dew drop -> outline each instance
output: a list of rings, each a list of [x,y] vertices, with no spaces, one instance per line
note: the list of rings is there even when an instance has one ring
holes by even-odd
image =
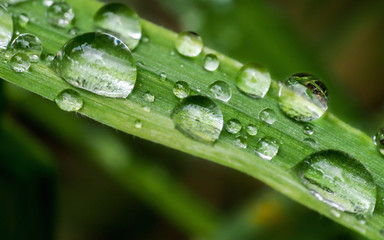
[[[22,13],[18,15],[18,23],[20,27],[25,28],[29,22],[30,21],[29,17],[26,13]]]
[[[142,40],[144,43],[148,43],[149,41],[149,40],[148,36],[143,36]]]
[[[237,147],[245,149],[246,147],[247,149],[247,143],[248,145],[247,138],[242,136],[239,136],[235,138],[234,143]]]
[[[33,35],[28,33],[24,33],[17,36],[13,41],[11,45],[11,47],[12,51],[20,53],[24,53],[26,55],[30,58],[31,62],[37,62],[39,59],[43,49],[39,38]]]
[[[261,110],[259,114],[259,119],[264,122],[270,125],[274,123],[275,123],[276,119],[275,113],[272,109],[266,108],[262,110]]]
[[[376,135],[373,136],[374,143],[381,154],[384,155],[384,127],[380,129],[379,130],[376,134]]]
[[[247,126],[246,129],[246,133],[251,136],[256,136],[258,131],[256,126],[251,124]]]
[[[303,141],[313,147],[315,147],[317,145],[317,141],[312,138],[305,138]]]
[[[152,103],[155,101],[155,97],[151,92],[147,92],[143,94],[143,100],[147,102]]]
[[[267,69],[257,64],[247,64],[241,68],[236,80],[236,84],[239,90],[252,97],[257,98],[263,98],[270,88],[271,80],[270,74]]]
[[[0,6],[0,51],[6,49],[8,45],[12,38],[13,32],[13,22],[12,17],[6,9],[2,6]]]
[[[165,72],[160,72],[159,76],[161,81],[165,81],[167,78],[167,76]]]
[[[54,1],[52,0],[44,0],[42,1],[44,6],[48,7],[52,5]]]
[[[142,128],[142,121],[138,120],[135,120],[134,124],[135,128],[140,129]]]
[[[63,28],[67,26],[71,23],[75,16],[71,6],[67,3],[63,1],[59,1],[61,2],[55,2],[51,4],[48,8],[46,12],[46,16],[48,23],[54,26],[58,27]]]
[[[341,214],[338,210],[334,209],[330,209],[332,210],[330,211],[333,216],[337,218],[340,218]]]
[[[55,56],[50,54],[49,54],[45,57],[44,61],[48,63],[50,63],[54,60]]]
[[[69,34],[73,37],[80,35],[82,32],[79,28],[75,27],[73,27],[68,30],[68,34]]]
[[[146,106],[145,107],[144,105],[143,110],[148,113],[152,111],[151,110],[150,107]]]
[[[338,210],[358,214],[371,214],[375,208],[376,196],[376,185],[371,175],[365,167],[358,161],[345,153],[333,150],[328,150],[315,153],[309,156],[297,166],[297,171],[303,185],[319,200]]]
[[[200,36],[196,33],[189,31],[185,31],[180,33],[179,33],[175,41],[175,45],[176,49],[181,55],[189,57],[194,57],[198,56],[201,52],[203,48],[203,42]]]
[[[213,97],[219,100],[224,102],[228,102],[230,99],[232,95],[232,92],[230,87],[226,82],[222,81],[216,81],[209,86],[209,91]]]
[[[23,53],[17,53],[11,58],[9,63],[12,69],[16,72],[24,72],[28,70],[30,68],[31,64],[29,57]]]
[[[139,42],[142,36],[141,26],[139,17],[135,11],[128,6],[124,4],[120,3],[111,3],[104,6],[95,14],[94,19],[94,25],[96,30],[109,33],[121,39],[131,50],[135,49]]]
[[[192,96],[183,100],[179,105],[175,107],[172,114],[172,118],[176,128],[178,130],[185,135],[193,139],[204,142],[213,142],[218,139],[223,127],[223,115],[219,107],[210,99],[206,97],[200,96]]]
[[[312,75],[304,73],[300,73],[291,76],[282,84],[279,95],[279,104],[281,109],[287,116],[292,118],[297,121],[301,121],[305,122],[310,121],[316,119],[320,117],[324,114],[328,107],[328,94],[326,86],[322,83],[319,79]]]
[[[76,37],[68,41],[57,54],[52,65],[56,72],[65,80],[72,85],[89,91],[99,95],[115,98],[125,98],[130,94],[136,82],[137,70],[133,56],[126,45],[118,39],[111,35],[104,33],[96,32],[98,33],[87,33]]]
[[[190,93],[190,89],[188,83],[187,83],[183,81],[179,81],[177,82],[176,82],[173,88],[173,93],[177,98],[182,99],[186,98],[188,97]]]
[[[83,105],[83,101],[79,93],[74,90],[70,89],[66,89],[59,93],[55,100],[56,103],[59,108],[65,111],[71,112],[73,111],[77,111],[81,109]]]
[[[215,54],[208,54],[205,56],[204,65],[204,69],[206,69],[208,71],[216,71],[219,66],[220,62],[218,58]]]
[[[312,135],[314,132],[313,126],[310,124],[306,124],[305,126],[304,124],[303,130],[304,134],[308,135]]]
[[[240,132],[242,128],[242,126],[239,120],[235,119],[232,119],[227,122],[225,127],[226,131],[232,134],[236,134]]]
[[[255,151],[258,155],[260,157],[265,160],[270,160],[274,158],[277,154],[279,150],[279,144],[277,140],[271,137],[265,137],[260,139],[259,139],[257,143],[256,144]]]

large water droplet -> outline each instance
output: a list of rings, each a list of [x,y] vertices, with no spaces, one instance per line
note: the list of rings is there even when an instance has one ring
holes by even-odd
[[[257,64],[247,64],[242,67],[237,77],[236,84],[239,90],[252,97],[259,98],[263,98],[268,91],[271,83],[271,78],[269,73],[267,69]]]
[[[384,155],[384,127],[380,129],[379,130],[373,138],[374,142],[374,143],[381,154]]]
[[[75,16],[71,6],[67,3],[63,1],[59,1],[61,2],[55,2],[51,4],[48,8],[46,12],[46,16],[48,23],[54,26],[63,28],[67,26],[71,23]]]
[[[183,81],[179,81],[177,82],[176,82],[173,88],[173,92],[176,97],[180,99],[183,99],[189,96],[190,92],[189,84]]]
[[[270,125],[274,123],[276,120],[275,112],[272,109],[266,108],[262,110],[261,110],[259,114],[259,119],[264,122]]]
[[[297,166],[297,172],[303,184],[307,187],[311,194],[321,201],[341,211],[359,214],[371,214],[375,208],[376,196],[376,185],[371,175],[365,167],[358,161],[345,153],[333,150],[323,151],[311,155]]]
[[[184,99],[182,103],[175,107],[172,114],[172,118],[176,128],[177,129],[184,134],[189,137],[196,140],[206,142],[213,142],[218,139],[223,127],[223,115],[219,107],[210,99],[206,97],[200,96],[192,96]]]
[[[242,126],[239,120],[235,119],[232,119],[228,121],[225,127],[225,128],[228,132],[232,134],[236,134],[240,132],[242,128]]]
[[[279,144],[277,140],[271,137],[266,137],[259,139],[257,143],[256,142],[255,152],[262,158],[266,160],[270,160],[274,158],[277,154],[279,150]]]
[[[228,102],[230,99],[232,95],[232,92],[230,87],[226,82],[222,81],[216,81],[209,86],[209,90],[212,96],[215,98],[224,102]]]
[[[57,54],[52,65],[60,76],[65,80],[72,85],[106,97],[121,98],[127,97],[131,92],[136,82],[137,70],[134,59],[130,51],[126,45],[118,39],[111,35],[104,33],[87,33],[76,37],[68,41]]]
[[[12,17],[8,12],[3,6],[0,6],[0,50],[5,50],[7,47],[12,38],[13,32],[13,22]]]
[[[291,76],[282,84],[279,95],[279,104],[282,111],[288,116],[298,121],[310,121],[316,119],[320,117],[324,114],[328,107],[328,94],[327,89],[323,83],[318,79],[312,75],[304,73],[300,73]]]
[[[32,62],[37,62],[39,59],[43,49],[39,38],[33,35],[28,33],[24,33],[17,36],[13,41],[11,45],[11,49],[15,52],[19,52],[23,53],[28,56]]]
[[[258,131],[256,126],[251,124],[247,126],[246,129],[247,134],[251,136],[256,136]]]
[[[219,66],[220,62],[218,58],[215,54],[207,54],[205,57],[204,64],[204,68],[208,71],[215,71]]]
[[[132,9],[126,5],[121,3],[111,3],[104,6],[95,14],[94,19],[94,25],[96,29],[100,31],[109,33],[116,36],[124,42],[131,50],[135,49],[139,42],[142,36],[142,32],[141,27],[140,20],[136,12]]]
[[[23,53],[16,53],[10,60],[9,64],[15,72],[24,72],[28,70],[30,68],[31,64],[29,57]]]
[[[182,55],[189,57],[194,57],[198,56],[201,52],[203,48],[203,42],[200,36],[196,33],[188,31],[184,31],[184,32],[179,33],[175,42],[175,46],[177,51]]]
[[[81,109],[83,105],[83,101],[79,93],[74,90],[70,89],[66,89],[59,93],[55,100],[56,103],[59,108],[65,111],[70,111],[68,112],[77,111]]]

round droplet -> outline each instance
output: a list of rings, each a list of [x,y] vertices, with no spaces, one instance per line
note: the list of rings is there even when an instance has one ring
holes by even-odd
[[[256,126],[251,124],[247,126],[246,129],[247,134],[251,136],[256,136],[258,131]]]
[[[263,98],[266,94],[270,88],[271,80],[270,74],[267,69],[257,64],[247,64],[242,67],[238,75],[236,80],[236,84],[239,90],[252,97],[259,98]]]
[[[261,110],[259,114],[259,119],[264,122],[270,125],[274,123],[276,120],[275,112],[271,109],[268,108]]]
[[[149,113],[151,110],[149,106],[144,106],[143,109],[145,112]]]
[[[167,78],[167,77],[166,73],[162,72],[160,72],[159,76],[161,81],[165,81]]]
[[[203,48],[203,42],[200,36],[196,33],[189,31],[185,31],[180,33],[179,33],[176,39],[175,44],[176,49],[181,55],[189,57],[194,57],[198,56],[201,52]]]
[[[30,68],[31,64],[29,57],[23,53],[16,53],[10,60],[9,64],[15,72],[24,72],[28,70]]]
[[[245,149],[246,147],[247,149],[247,138],[242,136],[239,136],[235,138],[234,143],[237,147]]]
[[[384,155],[384,127],[380,129],[379,130],[373,138],[374,142],[374,143],[381,154]]]
[[[173,88],[173,92],[176,97],[180,99],[183,99],[189,96],[190,92],[189,84],[183,81],[179,81],[177,82],[176,82]]]
[[[204,68],[208,71],[215,71],[219,66],[220,62],[217,56],[213,54],[207,54],[205,57],[204,64]]]
[[[209,90],[212,96],[217,99],[224,102],[228,102],[230,99],[232,95],[232,92],[230,87],[226,82],[222,81],[216,81],[209,86]]]
[[[135,120],[134,124],[135,128],[139,129],[142,128],[142,121],[138,120]]]
[[[63,110],[66,111],[72,112],[73,111],[77,111],[81,109],[83,105],[83,101],[79,93],[74,90],[70,89],[66,89],[59,93],[60,94],[56,97],[55,101],[58,107]]]
[[[327,89],[323,83],[318,79],[312,75],[304,73],[300,73],[291,76],[282,84],[279,95],[279,104],[281,109],[287,116],[292,118],[297,121],[301,121],[305,122],[310,121],[316,119],[320,117],[324,114],[328,107],[328,94]]]
[[[136,12],[132,9],[126,5],[121,3],[111,3],[104,6],[95,14],[94,19],[94,25],[96,29],[100,31],[109,33],[121,39],[131,50],[135,49],[141,39],[142,35],[140,20]]]
[[[240,132],[242,128],[242,126],[239,120],[235,119],[232,119],[228,121],[225,127],[226,131],[232,134],[236,134]]]
[[[6,49],[8,45],[12,38],[13,32],[13,22],[12,17],[6,9],[2,6],[0,6],[0,51]]]
[[[79,35],[83,32],[78,28],[76,27],[73,27],[69,29],[68,32],[72,37],[74,37]]]
[[[330,211],[333,216],[337,218],[340,218],[341,214],[340,212],[334,209],[333,209]]]
[[[257,141],[255,151],[258,155],[258,156],[265,160],[270,160],[274,158],[277,154],[279,150],[279,144],[277,140],[271,137],[266,137],[259,139],[258,142]]]
[[[172,114],[172,118],[176,128],[178,130],[185,135],[193,139],[204,142],[213,142],[218,139],[223,127],[223,115],[219,107],[210,99],[206,97],[200,96],[192,96],[184,99],[182,103],[175,107]]]
[[[28,33],[24,33],[17,36],[13,41],[11,45],[11,49],[15,52],[18,52],[23,53],[29,57],[32,63],[33,62],[37,62],[39,59],[43,49],[39,38],[33,35]]]
[[[149,37],[147,36],[143,36],[142,40],[144,43],[148,43],[149,41]]]
[[[147,92],[143,94],[143,100],[147,102],[152,103],[155,101],[155,97],[151,92]]]
[[[313,147],[315,147],[317,145],[317,141],[312,138],[305,138],[303,141]]]
[[[134,59],[130,51],[126,45],[118,39],[111,35],[104,33],[96,32],[98,33],[87,33],[76,37],[68,41],[57,54],[52,64],[53,67],[62,78],[72,85],[89,91],[102,96],[117,98],[126,98],[131,92],[136,82],[137,70]]]
[[[42,1],[44,6],[48,7],[52,5],[54,1],[52,0],[44,0]]]
[[[29,20],[30,20],[28,15],[24,13],[22,13],[18,15],[18,23],[20,27],[25,28],[29,22]]]
[[[314,132],[313,126],[309,124],[305,124],[307,125],[304,125],[303,130],[304,134],[308,135],[312,135]]]
[[[376,185],[371,175],[365,167],[358,161],[345,153],[333,150],[317,152],[309,156],[297,166],[297,172],[304,186],[319,200],[338,210],[358,214],[371,214],[375,208],[376,198]]]
[[[44,60],[45,62],[50,63],[54,60],[55,56],[50,54],[46,55],[46,56]]]
[[[63,1],[59,1],[61,2],[55,2],[51,4],[48,8],[46,12],[46,16],[48,23],[54,26],[63,28],[67,26],[71,23],[75,16],[71,6],[67,3]]]

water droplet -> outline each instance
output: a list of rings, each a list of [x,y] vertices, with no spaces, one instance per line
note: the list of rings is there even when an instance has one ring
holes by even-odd
[[[316,119],[320,117],[324,114],[328,107],[328,94],[327,89],[323,83],[318,79],[314,76],[309,74],[304,73],[300,73],[291,76],[282,84],[279,95],[279,104],[282,111],[288,116],[298,121],[310,121]]]
[[[160,79],[161,81],[165,81],[167,78],[167,77],[166,73],[162,72],[160,72],[159,77],[160,75]]]
[[[16,53],[10,60],[9,64],[15,72],[24,72],[28,70],[30,68],[31,64],[29,57],[23,53]]]
[[[337,218],[340,218],[341,214],[340,212],[334,209],[330,209],[332,210],[330,211],[333,216]]]
[[[143,109],[145,112],[149,113],[151,110],[149,106],[144,106]]]
[[[270,160],[274,158],[277,154],[279,150],[279,144],[277,140],[271,137],[266,137],[259,139],[258,142],[257,141],[255,151],[257,153],[259,157],[263,158],[265,160]]]
[[[74,90],[70,89],[66,89],[59,93],[55,100],[56,103],[59,108],[65,111],[70,111],[68,112],[77,111],[81,109],[83,105],[83,101],[79,93]]]
[[[333,150],[328,150],[315,153],[309,156],[297,166],[298,174],[302,182],[315,197],[319,200],[338,210],[358,214],[371,214],[375,208],[376,196],[376,186],[372,177],[366,168],[358,161],[345,153]]]
[[[317,141],[311,138],[305,138],[303,141],[313,147],[315,147],[317,145]]]
[[[45,57],[44,61],[48,63],[50,63],[54,60],[55,56],[50,54],[49,54]]]
[[[25,28],[29,22],[30,21],[29,17],[26,13],[22,13],[18,15],[18,23],[20,27]]]
[[[232,92],[230,87],[226,82],[222,81],[216,81],[209,86],[209,90],[212,96],[215,98],[224,102],[228,102],[230,99],[232,95]]]
[[[223,127],[223,115],[219,107],[210,99],[206,97],[200,96],[192,96],[184,99],[182,103],[175,107],[172,114],[172,118],[176,128],[185,135],[191,138],[199,141],[208,142],[213,142],[218,139]]]
[[[54,26],[63,28],[67,26],[71,23],[75,16],[71,6],[67,3],[62,1],[58,2],[55,2],[51,4],[48,8],[46,12],[46,16],[48,23]]]
[[[183,81],[179,81],[177,82],[176,82],[173,88],[173,92],[176,97],[180,99],[183,99],[189,96],[190,92],[189,84]]]
[[[242,136],[239,136],[235,138],[234,143],[237,147],[245,149],[246,147],[247,149],[247,138]]]
[[[151,92],[147,92],[143,94],[143,100],[147,102],[152,103],[155,101],[155,97]]]
[[[259,114],[259,119],[264,122],[270,125],[274,123],[275,123],[276,119],[275,113],[272,109],[266,108],[262,110],[261,110]]]
[[[374,143],[381,154],[384,155],[384,127],[380,129],[379,130],[376,134],[376,135],[373,136]]]
[[[33,35],[28,33],[24,33],[17,36],[13,41],[11,45],[11,49],[15,52],[20,52],[30,57],[31,62],[37,62],[39,59],[43,49],[39,38]]]
[[[189,31],[185,31],[180,33],[179,33],[175,42],[175,45],[176,49],[181,55],[189,57],[194,57],[198,56],[201,52],[203,48],[203,42],[200,36],[196,33]]]
[[[111,3],[104,6],[95,14],[94,19],[94,25],[96,29],[100,31],[109,33],[121,39],[131,50],[135,49],[139,42],[142,36],[141,26],[139,17],[135,11],[126,5],[121,3]]]
[[[251,124],[247,126],[246,129],[247,134],[251,136],[256,136],[258,131],[256,126]]]
[[[125,98],[130,94],[136,82],[137,72],[136,65],[133,57],[127,46],[118,39],[111,35],[104,33],[96,32],[98,33],[87,33],[76,37],[68,41],[57,54],[52,64],[53,67],[62,78],[72,85],[89,91],[102,96],[117,98]]]
[[[47,7],[51,6],[52,5],[54,1],[52,0],[43,0],[43,5]]]
[[[82,32],[79,28],[75,27],[73,27],[68,30],[68,34],[69,34],[73,37],[80,35]]]
[[[148,43],[149,41],[149,40],[148,36],[143,36],[142,40],[144,43]]]
[[[271,80],[270,74],[267,69],[257,64],[247,64],[242,67],[238,75],[236,80],[236,84],[239,90],[252,97],[259,98],[263,98],[270,88]]]
[[[217,56],[213,54],[207,54],[205,57],[204,64],[204,68],[208,71],[215,71],[219,66],[220,62]]]
[[[180,64],[180,67],[183,68],[185,66],[182,64]]]
[[[304,124],[303,130],[304,134],[308,135],[312,135],[314,132],[313,126],[310,124],[306,124],[305,126]]]
[[[135,128],[140,129],[142,128],[142,121],[138,120],[135,120],[134,124]]]
[[[12,17],[8,12],[3,6],[0,6],[0,23],[1,21],[0,28],[0,51],[6,49],[8,45],[12,38],[13,32],[13,22]]]
[[[174,56],[175,54],[174,50],[173,52],[172,50],[170,53],[171,56]]]
[[[235,119],[232,119],[228,121],[225,127],[226,131],[232,134],[236,134],[240,132],[242,128],[242,126],[239,120]]]

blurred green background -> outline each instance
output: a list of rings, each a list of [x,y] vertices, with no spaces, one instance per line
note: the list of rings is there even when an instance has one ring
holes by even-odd
[[[62,112],[53,103],[1,81],[0,86],[1,141],[0,150],[0,239],[49,239],[68,240],[147,239],[165,240],[182,239],[242,240],[255,239],[362,239],[356,234],[295,203],[256,180],[241,173],[177,151],[115,131],[76,114]],[[203,38],[206,45],[242,62],[258,62],[268,67],[276,80],[283,80],[294,72],[309,72],[319,76],[328,85],[331,99],[330,110],[346,122],[363,130],[371,135],[383,124],[384,58],[384,1],[339,0],[335,1],[293,0],[132,0],[125,2],[134,8],[140,16],[175,31],[190,30],[198,32]]]

